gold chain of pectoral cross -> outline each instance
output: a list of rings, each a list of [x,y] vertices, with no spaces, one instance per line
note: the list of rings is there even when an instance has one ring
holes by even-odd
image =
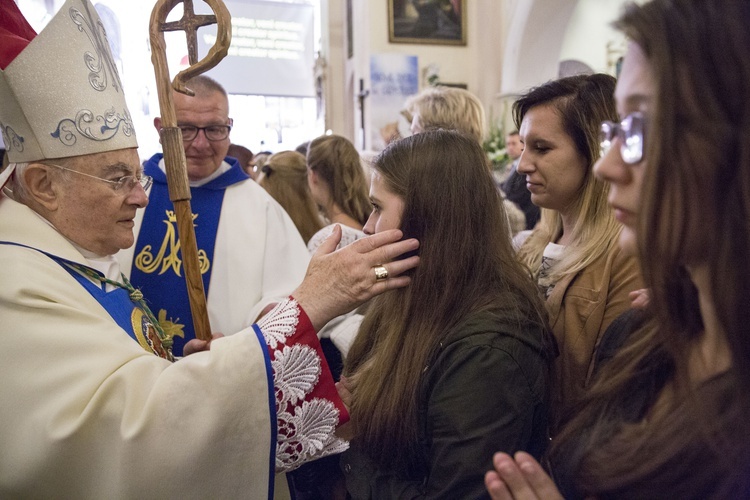
[[[123,283],[110,279],[90,268],[76,263],[68,262],[67,265],[92,279],[124,289],[129,292],[130,300],[138,304],[143,311],[154,328],[164,348],[169,350],[172,347],[173,341],[171,337],[165,333],[162,327],[146,303],[142,292],[134,287],[129,281],[125,275],[121,274]]]

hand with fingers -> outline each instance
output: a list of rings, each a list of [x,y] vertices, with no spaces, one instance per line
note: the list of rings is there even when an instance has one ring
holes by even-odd
[[[212,341],[225,336],[221,333],[214,333],[211,340],[207,341],[199,339],[192,339],[185,344],[183,348],[183,355],[186,356],[199,352],[206,351],[210,350]]]
[[[563,498],[553,481],[534,458],[526,452],[517,452],[514,457],[504,453],[496,453],[493,459],[494,470],[488,471],[485,476],[485,485],[490,495],[493,500],[562,500]]]
[[[351,391],[352,387],[351,381],[344,376],[341,376],[340,381],[335,384],[339,396],[342,400],[348,411],[351,411],[352,397]],[[336,429],[336,435],[341,439],[350,441],[353,437],[353,431],[352,422],[350,421]]]
[[[292,294],[307,314],[316,332],[331,319],[352,310],[373,297],[386,291],[407,286],[410,282],[410,278],[402,274],[419,264],[419,256],[411,256],[405,259],[394,260],[402,254],[416,250],[420,245],[416,239],[400,240],[404,236],[400,230],[390,230],[381,232],[359,240],[335,252],[342,234],[340,226],[336,226],[331,235],[320,246],[312,258],[304,280]]]
[[[633,291],[629,293],[629,297],[631,300],[631,307],[642,310],[647,308],[650,302],[649,289],[645,288]]]

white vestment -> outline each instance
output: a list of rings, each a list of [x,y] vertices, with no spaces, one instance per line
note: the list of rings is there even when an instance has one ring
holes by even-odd
[[[229,335],[251,325],[267,305],[284,300],[303,280],[310,257],[303,240],[287,213],[265,190],[252,180],[248,180],[227,187],[225,191],[216,237],[209,290],[207,296],[207,305],[212,331]],[[130,278],[133,261],[134,246],[117,254],[123,273]],[[137,240],[143,218],[143,210],[139,210],[135,220],[134,234]],[[150,297],[155,315],[159,307],[158,297]]]
[[[197,353],[173,363],[147,352],[115,322],[106,309],[58,262],[44,253],[85,266],[87,261],[72,244],[30,209],[4,196],[0,198],[0,274],[0,377],[0,498],[267,498],[274,473],[293,469],[303,461],[343,449],[333,436],[335,426],[346,419],[329,373],[321,369],[316,334],[295,301],[286,300],[261,323],[214,342],[210,351]],[[305,359],[304,373],[291,368],[293,360]],[[295,435],[288,430],[296,423]]]

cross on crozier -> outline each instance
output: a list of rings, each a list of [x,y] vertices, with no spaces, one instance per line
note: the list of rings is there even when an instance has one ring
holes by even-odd
[[[160,31],[184,31],[187,39],[188,52],[190,65],[194,65],[198,61],[197,52],[197,31],[199,27],[217,23],[215,15],[197,15],[194,13],[193,0],[183,0],[183,17],[178,21],[165,23],[160,26]]]

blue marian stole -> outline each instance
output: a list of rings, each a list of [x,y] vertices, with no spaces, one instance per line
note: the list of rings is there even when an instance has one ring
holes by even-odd
[[[104,282],[98,285],[73,269],[76,264],[36,248],[12,242],[0,241],[0,244],[16,245],[38,251],[46,255],[57,263],[64,269],[99,302],[117,324],[121,328],[145,350],[165,359],[172,360],[168,350],[163,346],[159,337],[144,311],[133,302],[128,291],[119,287],[107,293]],[[101,276],[99,272],[89,268],[91,272]]]
[[[166,174],[158,167],[163,154],[156,154],[144,164],[144,173],[153,177],[154,181],[149,197],[149,204],[145,210],[141,229],[136,242],[130,280],[133,285],[142,291],[167,335],[172,336],[174,341],[172,350],[175,356],[182,356],[184,344],[195,336],[187,289],[184,277],[173,205],[169,198]],[[225,189],[229,186],[250,179],[235,159],[228,157],[224,160],[231,164],[231,169],[205,185],[191,188],[191,209],[193,213],[197,245],[204,289],[208,296],[215,243]]]

